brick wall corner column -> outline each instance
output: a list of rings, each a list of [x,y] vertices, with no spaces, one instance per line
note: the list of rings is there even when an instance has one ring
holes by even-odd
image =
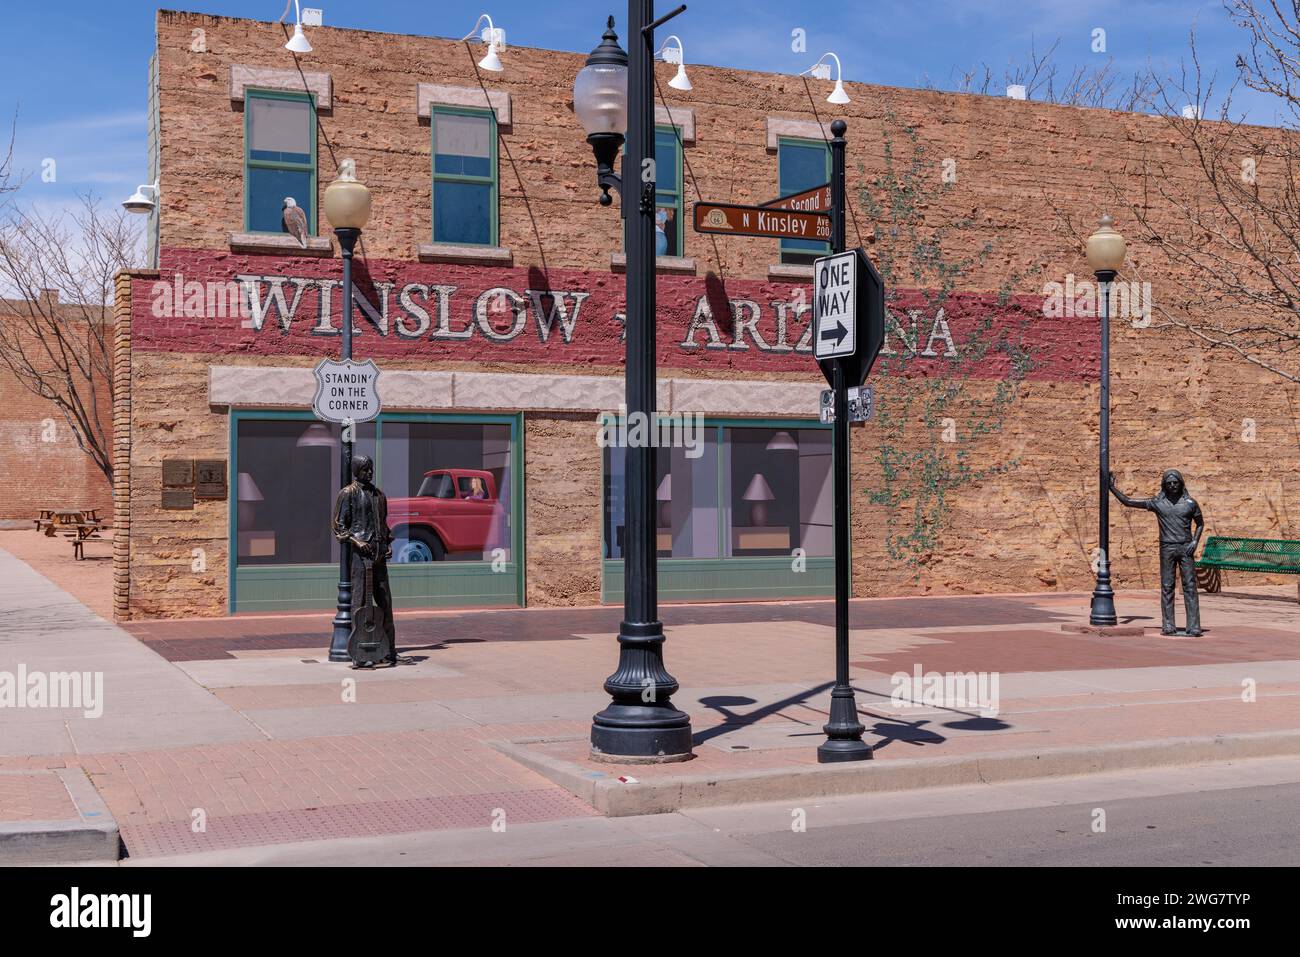
[[[132,281],[137,278],[156,278],[156,272],[121,270],[114,277],[112,361],[113,433],[112,459],[113,463],[113,617],[120,622],[131,618],[130,600],[131,452],[131,428],[132,364],[131,345]]]

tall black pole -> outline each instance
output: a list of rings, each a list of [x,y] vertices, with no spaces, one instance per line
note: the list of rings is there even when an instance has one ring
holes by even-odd
[[[333,621],[333,630],[329,658],[331,662],[349,662],[348,646],[352,625],[351,603],[352,599],[351,570],[352,545],[343,541],[340,545],[339,577],[336,615]],[[349,361],[352,357],[352,262],[354,250],[361,231],[355,228],[337,228],[335,233],[339,240],[343,262],[342,299],[342,361]],[[341,436],[340,488],[345,487],[353,480],[351,475],[353,444],[343,429]]]
[[[670,698],[680,687],[663,663],[664,630],[657,616],[656,449],[649,443],[626,448],[624,617],[620,627],[618,667],[603,685],[613,701],[592,719],[591,741],[593,758],[639,761],[683,761],[692,755],[692,732],[689,716],[671,706]],[[626,404],[629,420],[642,416],[649,429],[655,424],[656,387],[655,207],[653,77],[653,31],[644,29],[654,22],[653,0],[629,0],[628,31],[628,120],[621,190],[626,252]]]
[[[1118,623],[1111,583],[1109,553],[1109,471],[1110,379],[1109,369],[1110,345],[1109,291],[1116,272],[1104,270],[1095,273],[1099,286],[1098,290],[1101,334],[1099,480],[1099,554],[1095,586],[1091,601],[1090,624],[1094,626],[1113,626]]]
[[[831,702],[829,721],[823,729],[828,739],[818,747],[819,763],[847,762],[872,758],[871,747],[861,739],[865,729],[858,718],[855,696],[849,677],[848,603],[851,582],[849,491],[850,473],[849,418],[844,365],[838,360],[832,360],[834,403],[833,444],[834,545],[835,557],[835,641],[836,675]],[[832,254],[845,252],[846,241],[845,121],[836,119],[831,126],[832,173],[831,178],[832,231]]]
[[[816,748],[816,759],[823,764],[844,761],[864,761],[871,756],[871,746],[862,740],[863,727],[858,718],[858,703],[849,680],[849,385],[844,376],[844,363],[833,358],[831,388],[835,396],[835,421],[831,434],[831,460],[835,473],[835,625],[835,687],[831,691],[831,720],[822,728],[827,738]],[[844,151],[849,142],[843,136],[850,126],[843,120],[836,120],[831,127],[831,253],[844,252],[845,210]]]

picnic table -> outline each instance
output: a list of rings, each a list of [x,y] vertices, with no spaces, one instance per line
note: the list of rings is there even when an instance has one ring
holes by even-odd
[[[89,540],[103,540],[99,534],[107,528],[107,523],[99,518],[99,507],[62,508],[50,507],[39,509],[39,514],[35,521],[36,530],[41,531],[48,537],[54,537],[57,533],[72,540],[75,560],[82,560],[84,556],[84,543]]]

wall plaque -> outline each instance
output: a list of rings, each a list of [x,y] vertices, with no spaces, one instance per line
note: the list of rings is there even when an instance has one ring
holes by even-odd
[[[179,489],[171,489],[163,488],[161,505],[162,509],[182,510],[192,510],[194,506],[194,492],[191,488]]]
[[[226,460],[196,460],[195,465],[196,478],[195,485],[195,497],[199,499],[219,499],[224,500],[227,496]]]
[[[188,488],[194,484],[194,464],[192,460],[172,460],[163,460],[162,467],[162,484],[164,488]]]

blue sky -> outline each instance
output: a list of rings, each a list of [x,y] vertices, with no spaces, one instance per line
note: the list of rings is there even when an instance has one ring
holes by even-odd
[[[842,58],[846,79],[891,85],[951,87],[964,71],[986,62],[998,77],[1009,63],[1025,61],[1032,41],[1041,50],[1060,38],[1057,59],[1060,74],[1113,57],[1118,71],[1129,74],[1149,63],[1173,70],[1186,55],[1189,32],[1195,26],[1203,68],[1229,81],[1243,39],[1217,0],[1092,0],[1084,5],[1060,0],[953,0],[852,0],[820,6],[788,0],[688,0],[688,10],[674,21],[670,30],[682,37],[689,62],[797,74],[826,50],[834,50]],[[19,198],[38,205],[64,206],[87,190],[117,202],[145,176],[145,107],[147,63],[153,47],[155,3],[138,0],[5,1],[0,30],[0,116],[6,125],[18,110],[17,166],[31,176]],[[309,0],[303,5],[323,7],[326,25],[436,36],[463,36],[486,9],[514,44],[586,52],[598,41],[606,14],[613,12],[621,28],[627,13],[623,0],[373,0],[343,4],[329,0]],[[194,11],[275,21],[284,9],[283,0],[194,0],[170,6]],[[1272,112],[1262,103],[1244,101],[1256,122],[1272,122]],[[791,52],[791,34],[796,28],[807,31],[807,54]],[[41,182],[40,170],[46,157],[57,161],[55,183]],[[1093,29],[1106,30],[1107,53],[1091,52]],[[659,12],[670,10],[675,0],[658,0]]]

